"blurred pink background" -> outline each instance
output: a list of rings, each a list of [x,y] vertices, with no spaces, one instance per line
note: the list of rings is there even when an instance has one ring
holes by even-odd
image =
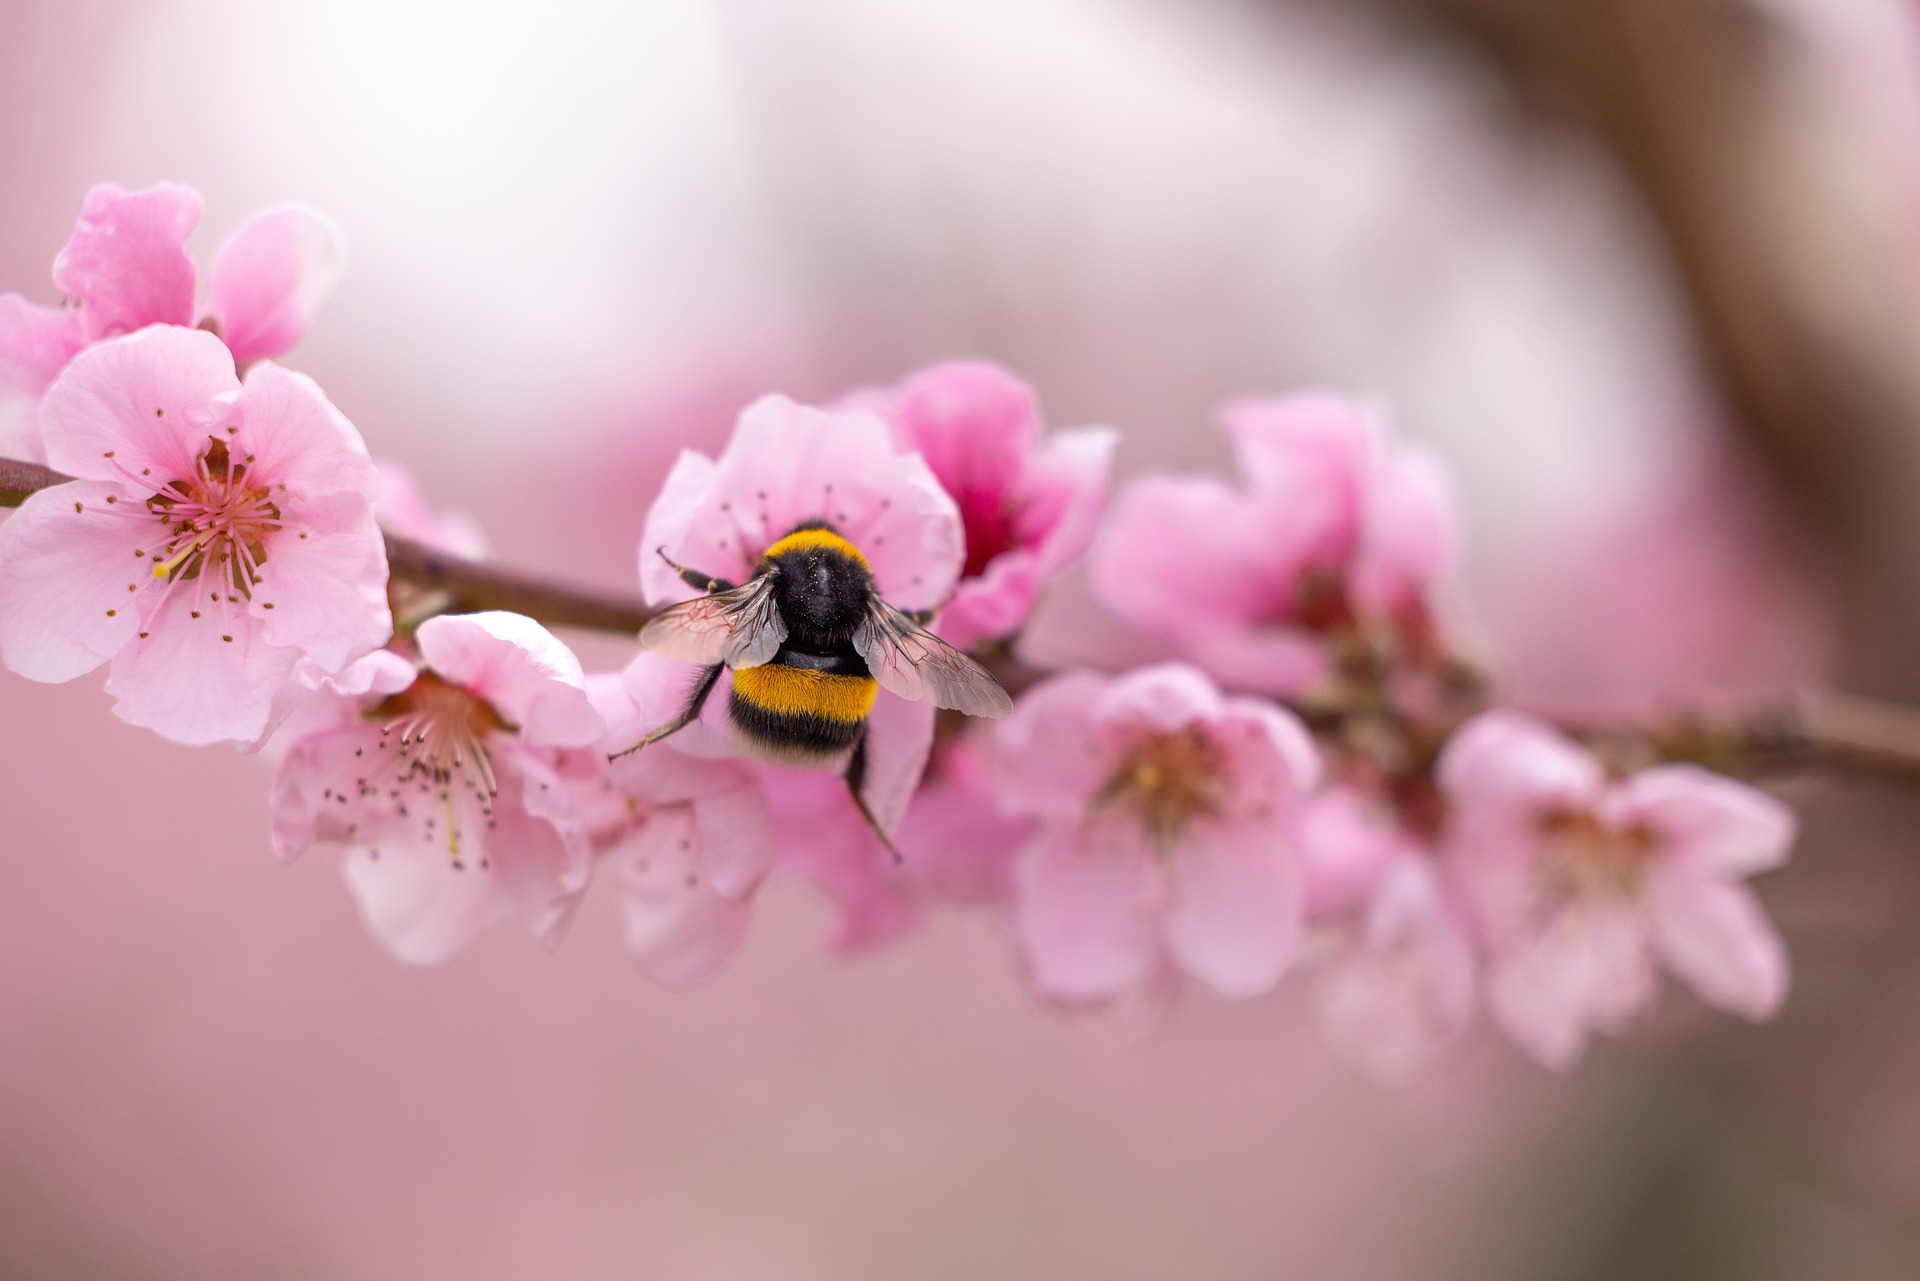
[[[1214,0],[883,0],[299,4],[5,0],[0,9],[0,287],[52,302],[48,269],[89,183],[181,180],[207,194],[201,252],[261,204],[298,197],[336,215],[351,245],[347,281],[288,362],[315,375],[379,453],[405,462],[437,503],[478,513],[503,558],[624,587],[647,502],[680,445],[716,446],[740,405],[767,389],[821,399],[949,354],[999,358],[1036,382],[1054,423],[1119,426],[1122,468],[1225,465],[1210,408],[1225,396],[1321,382],[1381,395],[1455,466],[1470,542],[1461,606],[1522,702],[1599,711],[1775,692],[1820,678],[1828,646],[1817,589],[1757,470],[1729,441],[1647,222],[1597,156],[1514,125],[1492,81],[1472,61],[1336,9]],[[508,928],[444,969],[404,969],[363,933],[331,858],[280,867],[267,852],[264,766],[228,751],[179,749],[115,722],[94,678],[52,689],[5,677],[0,697],[0,1277],[659,1278],[796,1281],[860,1278],[1518,1278],[1665,1275],[1635,1253],[1678,1223],[1706,1244],[1700,1276],[1906,1276],[1920,1262],[1912,1203],[1920,1109],[1875,1107],[1920,1078],[1920,1022],[1827,1020],[1837,991],[1852,1015],[1912,992],[1845,951],[1862,914],[1885,925],[1916,901],[1912,879],[1840,861],[1762,884],[1795,947],[1801,994],[1776,1028],[1733,1026],[1675,996],[1654,1028],[1551,1080],[1483,1030],[1430,1077],[1396,1092],[1370,1086],[1319,1046],[1297,988],[1245,1005],[1195,998],[1153,1029],[1038,1009],[993,921],[951,914],[891,951],[849,962],[822,955],[829,913],[800,886],[773,889],[740,962],[700,993],[655,990],[625,961],[605,894],[551,956]],[[1878,120],[1862,166],[1901,191],[1905,62],[1868,84],[1821,69],[1859,28],[1809,43],[1809,74],[1851,87],[1831,107]],[[1041,658],[1125,657],[1138,650],[1070,581],[1032,637]],[[1912,812],[1868,792],[1851,821],[1897,832]],[[625,646],[584,639],[589,665],[621,662]]]

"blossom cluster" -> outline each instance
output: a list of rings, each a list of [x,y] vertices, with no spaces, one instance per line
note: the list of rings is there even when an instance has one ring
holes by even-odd
[[[1782,863],[1795,836],[1792,814],[1765,793],[1684,762],[1622,771],[1549,722],[1494,703],[1463,649],[1449,603],[1457,529],[1443,468],[1394,432],[1381,408],[1329,393],[1240,401],[1221,414],[1241,477],[1137,476],[1108,503],[1116,432],[1048,429],[1031,389],[989,363],[949,362],[816,408],[771,395],[747,407],[719,456],[683,450],[651,507],[637,557],[639,587],[657,610],[750,582],[795,531],[830,530],[896,616],[999,670],[1018,698],[998,722],[936,713],[937,680],[861,685],[859,765],[774,762],[735,731],[734,676],[755,667],[737,644],[708,671],[643,648],[621,672],[592,672],[539,620],[501,611],[449,612],[390,580],[382,529],[468,557],[484,546],[469,526],[433,515],[405,475],[374,463],[359,434],[312,380],[276,364],[333,286],[344,258],[331,222],[292,206],[247,222],[214,257],[202,299],[184,243],[201,210],[191,191],[95,188],[55,263],[58,309],[0,296],[0,451],[65,474],[0,524],[0,660],[35,681],[68,681],[104,665],[119,716],[183,744],[234,743],[275,763],[270,844],[282,859],[335,848],[368,928],[404,961],[438,963],[510,916],[552,944],[595,881],[613,881],[627,946],[649,976],[678,986],[712,979],[743,945],[761,889],[783,877],[814,887],[837,908],[833,947],[850,953],[899,941],[943,905],[1000,913],[1034,993],[1060,1009],[1164,1001],[1192,988],[1244,1000],[1300,974],[1329,1042],[1382,1078],[1418,1070],[1484,1013],[1529,1054],[1554,1069],[1649,1008],[1662,967],[1711,1005],[1761,1020],[1785,997],[1786,954],[1746,879]],[[1167,659],[1119,673],[1079,668],[1034,677],[1012,657],[1046,585],[1085,558],[1095,594],[1116,617],[1167,647]],[[771,620],[762,665],[788,630]],[[689,708],[696,677],[716,695]]]

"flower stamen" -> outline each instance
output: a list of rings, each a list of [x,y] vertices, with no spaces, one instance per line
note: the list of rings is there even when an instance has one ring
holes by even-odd
[[[381,733],[398,742],[389,767],[403,778],[418,778],[422,790],[432,792],[441,803],[445,825],[444,837],[455,869],[462,868],[462,834],[455,814],[456,785],[475,796],[482,817],[491,823],[499,787],[488,736],[509,727],[488,702],[424,670],[409,688],[382,701],[368,713],[370,719],[386,722]],[[436,820],[430,816],[425,822],[430,834]]]
[[[1589,810],[1563,810],[1548,811],[1538,820],[1543,839],[1540,873],[1549,901],[1560,903],[1597,900],[1631,903],[1640,898],[1649,870],[1659,853],[1660,841],[1655,833],[1642,826],[1615,828],[1602,824]]]
[[[1127,808],[1138,818],[1157,850],[1167,855],[1195,817],[1219,815],[1226,806],[1230,786],[1218,746],[1196,727],[1174,732],[1152,734],[1138,741],[1125,753],[1099,795],[1095,804]]]
[[[265,486],[247,484],[247,463],[231,461],[228,442],[211,437],[207,450],[196,459],[194,477],[176,480],[146,502],[149,510],[170,530],[168,540],[152,553],[154,577],[168,583],[200,577],[210,566],[238,594],[249,599],[262,580],[261,567],[267,559],[267,537],[282,528],[281,513]]]

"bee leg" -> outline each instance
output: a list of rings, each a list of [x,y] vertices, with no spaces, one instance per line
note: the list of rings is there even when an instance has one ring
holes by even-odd
[[[677,732],[699,717],[706,701],[724,668],[724,664],[715,664],[704,669],[696,683],[687,704],[674,720],[652,731],[631,747],[608,755],[609,762],[615,761],[640,750]]]
[[[894,863],[898,865],[904,862],[903,856],[877,821],[862,793],[866,763],[866,731],[863,726],[861,737],[855,745],[844,776],[852,800],[874,835],[891,856]]]
[[[667,556],[663,547],[656,549],[658,555],[690,586],[709,593],[729,590],[736,585],[726,580],[707,575],[680,565]]]
[[[901,611],[904,617],[916,625],[923,627],[932,621],[937,614],[937,608],[913,611]]]

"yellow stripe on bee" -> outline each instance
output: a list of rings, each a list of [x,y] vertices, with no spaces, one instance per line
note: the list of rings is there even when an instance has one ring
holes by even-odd
[[[863,568],[871,569],[866,559],[856,546],[834,531],[822,528],[810,528],[793,531],[766,549],[765,557],[772,558],[788,552],[812,549],[822,549],[837,552],[855,561]]]
[[[840,723],[856,723],[866,718],[873,707],[878,687],[872,678],[837,674],[774,663],[733,671],[733,691],[746,701],[766,711],[780,715],[813,716]]]

